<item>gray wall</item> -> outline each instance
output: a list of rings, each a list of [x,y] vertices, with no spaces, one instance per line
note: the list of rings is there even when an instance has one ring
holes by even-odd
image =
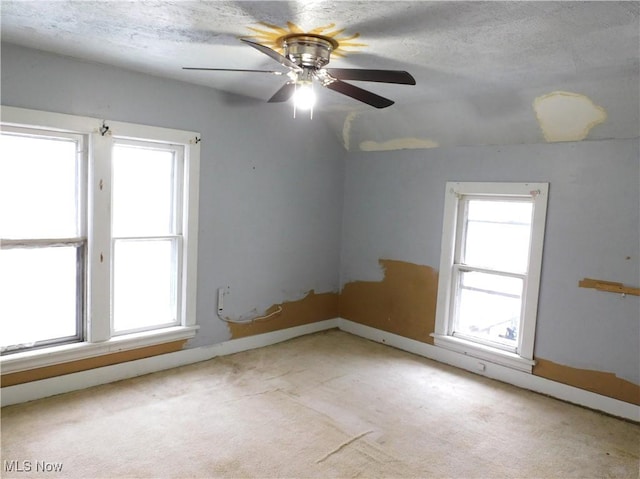
[[[223,94],[211,89],[49,54],[3,43],[1,53],[2,66],[1,101],[5,105],[197,131],[202,134],[200,200],[197,322],[201,328],[190,346],[216,343],[230,338],[227,325],[217,319],[215,290],[221,286],[231,286],[231,292],[225,299],[225,313],[235,317],[263,311],[273,304],[299,299],[312,289],[318,292],[338,292],[340,226],[344,167],[344,150],[319,120],[293,119],[289,105],[272,105]]]
[[[576,287],[583,276],[640,285],[639,191],[640,185],[638,139],[493,147],[466,147],[349,154],[345,165],[345,152],[320,121],[293,121],[287,105],[269,105],[219,93],[213,90],[3,44],[1,104],[197,131],[202,134],[199,258],[198,319],[201,329],[191,346],[212,344],[229,338],[228,328],[215,317],[215,289],[222,285],[232,287],[225,306],[231,316],[266,310],[272,304],[301,298],[308,290],[335,292],[348,281],[382,279],[378,258],[395,259],[438,268],[445,181],[549,181],[550,191],[535,355],[567,366],[611,372],[636,384],[640,383],[638,363],[640,300]]]
[[[639,259],[640,255],[639,218],[640,164],[638,139],[493,147],[466,147],[351,154],[347,159],[341,265],[341,285],[357,280],[378,281],[384,276],[378,263],[379,258],[399,260],[439,268],[445,181],[537,181],[550,183],[535,352],[536,356],[572,367],[612,372],[624,379],[640,384],[639,352],[640,348],[640,298],[600,292],[578,287],[578,281],[585,277],[621,282],[633,286],[640,285]]]

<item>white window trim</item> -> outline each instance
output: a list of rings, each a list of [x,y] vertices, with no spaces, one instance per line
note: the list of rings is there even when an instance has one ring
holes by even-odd
[[[533,355],[540,279],[548,192],[548,183],[487,183],[465,182],[447,182],[446,187],[442,237],[442,246],[436,312],[435,330],[433,336],[435,345],[467,355],[531,373],[534,363]],[[507,351],[451,336],[450,321],[453,288],[452,277],[458,225],[459,199],[464,195],[485,196],[516,196],[532,198],[534,203],[529,264],[524,296],[523,325],[517,353]]]
[[[111,175],[108,161],[99,161],[110,152],[112,138],[179,144],[184,146],[184,187],[189,192],[183,203],[183,247],[187,252],[182,265],[182,281],[181,325],[137,333],[111,337],[111,324],[109,318],[95,319],[110,308],[110,296],[101,291],[109,291],[110,273],[110,231],[104,229],[104,224],[93,224],[89,215],[88,234],[89,242],[88,257],[93,266],[87,280],[87,319],[85,341],[81,342],[21,352],[0,357],[0,365],[3,374],[22,371],[111,353],[192,338],[198,329],[196,322],[196,301],[199,181],[200,154],[199,133],[165,128],[12,107],[1,106],[2,124],[24,128],[41,129],[85,135],[91,152],[88,175],[89,198],[94,198],[88,205],[89,211],[104,208],[111,210],[105,195],[99,195],[101,185],[103,191],[110,189]],[[109,128],[105,135],[101,134],[101,128],[105,123]]]

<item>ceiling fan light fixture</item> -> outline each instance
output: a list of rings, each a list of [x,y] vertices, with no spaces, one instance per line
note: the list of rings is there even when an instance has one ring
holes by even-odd
[[[313,108],[316,102],[316,95],[314,91],[314,85],[315,69],[308,67],[303,67],[302,71],[298,73],[294,83],[294,91],[292,97],[294,108],[294,117],[295,119],[297,110],[305,111],[309,111],[310,118],[313,118]]]
[[[316,96],[313,87],[313,83],[310,81],[303,81],[297,83],[293,97],[294,105],[297,110],[311,110],[315,104],[316,100]]]
[[[319,82],[322,87],[347,96],[377,108],[385,108],[393,105],[394,101],[344,81],[349,80],[398,84],[415,85],[415,80],[407,71],[340,68],[324,68],[330,61],[331,52],[339,47],[339,42],[331,37],[312,33],[291,33],[278,38],[278,44],[284,49],[284,55],[264,45],[241,38],[242,41],[290,70],[285,75],[290,79],[267,101],[271,103],[288,101],[293,97],[295,119],[296,109],[309,110],[312,118],[315,99],[313,88],[314,81]],[[262,72],[282,75],[282,72],[262,70],[248,70],[188,67],[189,69]]]

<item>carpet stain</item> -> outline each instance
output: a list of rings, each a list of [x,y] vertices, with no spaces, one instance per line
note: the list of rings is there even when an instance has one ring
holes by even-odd
[[[638,450],[640,426],[449,367],[336,330],[329,330],[261,348],[95,388],[2,408],[2,443],[0,461],[45,460],[64,464],[64,478],[143,477],[181,478],[192,477],[260,478],[264,477],[345,478],[493,478],[638,477]],[[486,422],[472,419],[478,408],[492,408],[494,418]],[[3,470],[2,477],[46,477],[38,474],[32,473]],[[228,384],[233,368],[248,381]],[[293,368],[305,371],[268,380]],[[319,383],[342,373],[345,379]],[[375,431],[354,440],[358,434]]]

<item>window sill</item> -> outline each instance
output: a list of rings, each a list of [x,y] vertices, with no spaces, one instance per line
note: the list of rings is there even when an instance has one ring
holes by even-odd
[[[438,334],[432,334],[436,346],[451,350],[466,355],[483,360],[529,373],[531,374],[535,361],[524,358],[514,353],[501,350],[462,339]]]
[[[89,343],[85,342],[69,344],[12,354],[0,358],[0,365],[2,374],[6,374],[50,366],[63,363],[90,358],[103,355],[176,341],[189,339],[195,336],[198,326],[179,326],[114,337],[109,340],[98,343]]]

